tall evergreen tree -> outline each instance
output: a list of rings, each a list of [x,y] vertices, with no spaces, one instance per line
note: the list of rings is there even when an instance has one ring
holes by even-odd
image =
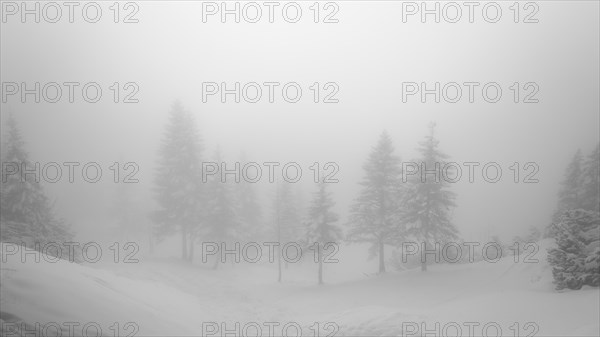
[[[61,243],[72,241],[73,235],[63,220],[56,217],[51,204],[40,182],[39,170],[36,172],[35,165],[30,159],[25,149],[25,143],[21,135],[14,117],[10,115],[7,121],[7,138],[3,148],[7,152],[3,154],[0,202],[0,235],[3,241],[21,243],[25,243],[26,247],[35,248],[37,243],[41,248],[44,244],[51,242]],[[35,173],[24,174],[24,170]],[[9,174],[16,169],[17,174]]]
[[[385,244],[393,244],[402,230],[399,215],[401,211],[402,192],[400,159],[394,153],[394,149],[391,138],[387,133],[383,131],[377,144],[372,150],[364,167],[365,175],[361,183],[362,188],[358,197],[351,207],[350,221],[351,229],[348,236],[349,241],[371,243],[371,256],[379,255],[379,273],[385,273]]]
[[[570,210],[581,209],[593,211],[600,211],[600,161],[599,146],[597,146],[591,154],[584,159],[579,149],[576,153],[566,169],[558,196],[557,206],[550,225],[546,229],[545,236],[557,238],[558,232],[557,226],[561,222],[564,212]]]
[[[437,242],[442,243],[458,238],[458,231],[451,221],[450,209],[455,207],[455,194],[449,190],[450,183],[444,178],[443,174],[451,175],[450,170],[443,170],[448,156],[439,150],[439,142],[434,136],[435,122],[429,125],[430,132],[420,144],[419,151],[422,157],[417,161],[418,167],[417,175],[411,175],[410,190],[408,194],[406,220],[413,224],[409,231],[423,243],[423,249],[430,250],[429,246]],[[421,267],[422,271],[427,271],[427,253],[421,260]],[[430,174],[435,171],[435,175]]]
[[[309,209],[310,205],[307,204],[306,200],[306,196],[304,191],[301,186],[295,186],[292,198],[298,215],[298,221],[299,227],[298,232],[300,236],[299,240],[305,248],[309,248],[310,243],[310,228]]]
[[[156,224],[155,230],[160,238],[177,232],[181,233],[182,251],[182,260],[190,261],[192,257],[188,252],[188,246],[191,242],[190,237],[193,230],[200,222],[198,208],[202,207],[202,189],[201,162],[202,144],[192,116],[186,111],[180,103],[176,102],[171,108],[169,120],[159,152],[160,159],[158,166],[155,191],[159,209],[154,213],[153,218]]]
[[[559,199],[552,225],[548,228],[547,235],[553,237],[556,241],[557,247],[548,251],[548,260],[553,267],[554,282],[557,290],[565,288],[574,289],[580,289],[583,285],[600,286],[600,239],[597,235],[600,231],[600,152],[600,143],[584,161],[579,150],[567,168],[559,195]]]
[[[328,243],[335,243],[342,238],[342,230],[333,223],[338,221],[339,217],[332,209],[335,204],[330,194],[326,188],[326,184],[323,180],[318,183],[318,189],[314,196],[312,203],[309,209],[309,239],[317,245],[318,271],[318,284],[323,284],[323,263],[324,259],[323,250]]]
[[[300,232],[301,224],[300,218],[294,201],[291,183],[283,182],[276,187],[275,199],[273,207],[274,213],[274,228],[276,241],[279,245],[277,258],[278,270],[278,282],[282,282],[282,246],[290,242],[297,242],[302,240]]]
[[[207,204],[206,221],[203,232],[203,237],[213,241],[220,246],[223,243],[229,243],[239,235],[239,222],[237,216],[234,196],[231,187],[231,183],[223,179],[219,173],[211,176],[207,186]],[[221,155],[218,149],[214,157],[220,168],[222,161]],[[221,258],[216,258],[214,268],[217,269]]]

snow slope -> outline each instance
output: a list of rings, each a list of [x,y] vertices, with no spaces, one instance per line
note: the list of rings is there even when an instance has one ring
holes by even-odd
[[[137,264],[104,266],[80,265],[62,261],[50,263],[44,261],[23,263],[11,256],[1,265],[0,288],[0,318],[4,322],[25,322],[29,325],[70,322],[88,323],[97,322],[105,335],[114,336],[114,323],[118,323],[122,336],[134,331],[136,336],[200,336],[203,332],[203,322],[225,323],[231,329],[237,321],[242,327],[253,321],[264,327],[263,336],[268,336],[264,322],[298,323],[305,335],[313,335],[316,321],[322,336],[334,331],[337,336],[379,336],[418,335],[416,328],[431,330],[437,335],[483,335],[483,325],[488,325],[487,334],[493,336],[499,327],[502,335],[571,336],[599,336],[600,289],[586,288],[579,291],[554,292],[550,272],[543,249],[547,242],[542,242],[539,263],[515,263],[510,256],[495,263],[451,264],[432,266],[427,273],[413,270],[379,276],[362,275],[361,279],[336,278],[347,266],[342,263],[326,267],[326,278],[330,282],[323,286],[314,285],[314,265],[296,265],[284,270],[284,283],[275,282],[275,269],[268,265],[228,265],[216,271],[198,265],[188,266],[175,259],[145,259]],[[135,331],[127,322],[132,322],[140,329]],[[339,261],[352,261],[342,254]],[[292,328],[288,335],[296,335]]]

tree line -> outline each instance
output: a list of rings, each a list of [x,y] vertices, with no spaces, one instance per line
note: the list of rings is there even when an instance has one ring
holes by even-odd
[[[345,239],[350,242],[369,242],[373,256],[379,256],[379,273],[385,273],[385,245],[396,245],[409,238],[417,239],[426,245],[456,239],[459,233],[451,220],[450,210],[455,206],[455,197],[447,180],[426,172],[444,165],[448,157],[439,149],[439,141],[435,135],[435,124],[429,125],[429,133],[417,148],[421,157],[414,161],[420,164],[409,178],[404,181],[400,157],[396,156],[391,137],[384,131],[363,165],[364,173],[359,194],[349,211],[348,232]],[[205,156],[201,138],[190,114],[178,102],[172,106],[164,138],[160,149],[155,192],[160,207],[153,215],[158,235],[162,237],[178,232],[181,237],[181,258],[187,262],[193,259],[193,248],[197,240],[223,242],[248,239],[260,229],[261,216],[260,207],[252,184],[242,181],[233,186],[216,175],[203,182],[201,164]],[[333,210],[335,204],[325,182],[320,181],[309,208],[304,211],[295,197],[289,183],[281,183],[276,189],[273,205],[273,226],[270,234],[280,243],[290,242],[318,243],[337,242],[343,239],[343,232],[338,222],[340,217]],[[218,163],[222,160],[218,152],[211,158]],[[427,260],[422,262],[422,270],[427,270]],[[278,261],[279,277],[281,281],[281,261]],[[443,174],[452,174],[452,170],[446,170]],[[318,261],[321,269],[322,257]]]

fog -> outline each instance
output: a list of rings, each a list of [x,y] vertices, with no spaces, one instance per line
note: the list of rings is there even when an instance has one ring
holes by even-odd
[[[456,162],[499,162],[506,177],[513,162],[539,164],[538,184],[516,184],[508,177],[495,184],[485,182],[478,171],[475,183],[461,182],[452,187],[458,194],[458,205],[453,217],[464,236],[476,238],[493,233],[508,237],[530,225],[544,225],[549,221],[562,173],[575,150],[590,151],[598,140],[598,30],[598,12],[581,10],[585,5],[577,1],[568,7],[544,2],[543,23],[526,25],[502,21],[495,25],[478,24],[475,30],[465,19],[457,24],[402,23],[401,5],[380,1],[369,5],[342,1],[335,24],[316,24],[306,19],[292,25],[281,20],[269,24],[267,15],[258,23],[234,22],[233,17],[223,25],[218,14],[202,22],[202,3],[186,2],[169,5],[159,2],[139,3],[138,23],[126,24],[103,20],[95,24],[68,22],[66,16],[58,23],[23,24],[10,16],[2,28],[2,77],[4,82],[41,82],[100,82],[107,98],[113,94],[107,88],[115,82],[139,84],[138,104],[113,103],[109,98],[94,104],[85,102],[79,94],[74,103],[67,102],[66,92],[59,103],[34,103],[32,95],[25,104],[10,96],[1,111],[15,113],[33,158],[42,163],[68,161],[109,163],[122,161],[139,163],[140,188],[150,191],[157,150],[170,105],[177,99],[195,116],[205,147],[205,156],[211,155],[218,144],[232,166],[243,150],[252,161],[301,162],[305,177],[312,162],[338,162],[340,182],[332,188],[342,214],[355,196],[366,156],[383,130],[390,132],[398,154],[405,160],[415,158],[417,143],[425,137],[428,122],[436,121],[441,147]],[[479,93],[472,104],[465,97],[457,103],[420,102],[417,98],[402,103],[402,82],[457,83],[470,82],[500,82],[506,98],[513,94],[507,89],[514,81],[539,83],[538,104],[516,104],[506,99],[494,104],[485,102]],[[81,234],[98,225],[89,220],[101,218],[111,198],[112,184],[91,185],[80,180],[73,184],[60,182],[46,186],[60,210]],[[209,96],[206,103],[202,103],[202,82],[233,83],[298,82],[304,90],[302,101],[288,104],[278,95],[278,102],[268,103],[266,88],[260,103],[234,102],[233,95],[223,104],[218,96]],[[338,104],[313,103],[308,87],[315,82],[339,84]],[[106,6],[103,15],[113,15]]]
[[[273,202],[277,185],[282,183],[281,166],[294,161],[302,167],[302,179],[295,185],[308,205],[316,189],[311,164],[337,163],[336,183],[328,184],[343,232],[349,232],[350,208],[359,194],[368,156],[384,130],[388,133],[401,161],[418,161],[418,146],[429,133],[429,122],[436,122],[435,134],[441,150],[462,167],[462,178],[448,187],[456,194],[456,206],[449,212],[462,240],[486,242],[496,235],[505,240],[527,234],[531,225],[543,231],[552,221],[566,167],[579,148],[586,157],[599,143],[600,113],[600,35],[598,3],[591,1],[544,1],[539,3],[538,23],[514,23],[510,3],[500,2],[503,12],[501,21],[490,25],[476,14],[474,23],[468,23],[466,8],[459,23],[420,22],[420,15],[408,16],[404,23],[401,1],[337,1],[336,23],[313,22],[312,2],[300,2],[303,17],[296,23],[287,23],[279,13],[270,24],[265,6],[259,23],[236,22],[231,14],[223,24],[219,14],[206,16],[203,23],[203,2],[190,1],[140,1],[134,23],[114,23],[109,3],[101,2],[102,19],[92,25],[76,14],[74,23],[69,23],[65,6],[59,23],[21,23],[19,14],[3,16],[0,37],[3,92],[1,111],[3,143],[9,114],[15,118],[31,160],[38,163],[98,162],[104,171],[98,184],[82,180],[80,168],[75,170],[75,183],[67,182],[65,166],[60,182],[41,182],[58,215],[66,220],[79,240],[112,239],[116,228],[113,208],[119,191],[109,168],[114,162],[137,164],[139,182],[128,187],[135,196],[136,210],[149,232],[154,226],[150,215],[157,209],[155,186],[160,159],[159,150],[173,103],[178,102],[193,115],[202,142],[201,161],[213,161],[217,148],[230,169],[238,162],[279,162],[274,183],[269,182],[265,165],[257,190],[265,228],[273,224]],[[81,85],[75,91],[74,102],[69,102],[65,85],[59,103],[35,102],[33,95],[7,94],[6,82],[25,83],[32,89],[35,83],[96,82],[102,87],[102,100],[90,104],[81,97]],[[436,104],[433,94],[403,96],[408,82],[434,87],[434,82],[462,84],[462,98],[454,104],[442,97]],[[238,104],[233,96],[206,95],[207,83],[224,83],[231,90],[236,82],[262,84],[262,98],[251,104],[243,94]],[[484,83],[497,82],[503,90],[500,101],[487,103],[480,91]],[[287,103],[281,94],[283,84],[297,82],[303,90],[300,101]],[[498,163],[503,175],[496,184],[485,180],[480,169],[487,163]],[[179,238],[176,234],[160,245],[173,245],[168,254],[177,258]],[[279,82],[272,104],[264,82]],[[467,82],[480,82],[474,90],[474,102],[469,102]],[[113,102],[112,83],[119,82],[120,103]],[[529,82],[536,84],[535,103],[524,103],[535,86],[524,87]],[[470,182],[466,162],[479,163]],[[135,86],[139,89],[133,97],[137,103],[122,103]],[[312,84],[319,82],[319,102],[315,104]],[[515,104],[512,84],[519,82],[519,102]],[[332,10],[320,4],[320,22]],[[538,169],[532,176],[537,182],[523,183],[535,165]],[[519,183],[514,182],[513,163],[519,164]],[[366,248],[360,246],[358,258],[367,262]],[[336,103],[323,103],[335,88]],[[132,11],[121,6],[120,21]],[[521,22],[528,11],[521,7]]]

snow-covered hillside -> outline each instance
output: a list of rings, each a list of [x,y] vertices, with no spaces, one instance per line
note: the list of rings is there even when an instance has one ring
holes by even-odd
[[[209,335],[210,329],[223,323],[230,329],[234,329],[236,321],[250,335],[255,335],[252,324],[256,323],[262,327],[262,336],[268,336],[269,330],[263,323],[277,322],[276,333],[287,323],[294,322],[301,326],[304,334],[313,336],[318,326],[321,337],[333,333],[338,336],[414,336],[422,327],[439,335],[494,335],[499,328],[503,335],[570,336],[599,335],[599,289],[585,288],[579,291],[555,292],[550,270],[542,252],[538,264],[515,263],[509,256],[496,263],[482,262],[470,264],[432,266],[427,273],[413,270],[379,276],[362,275],[362,279],[344,280],[336,279],[336,269],[348,266],[328,266],[329,284],[317,286],[314,279],[276,284],[272,266],[250,265],[226,266],[217,272],[197,265],[191,267],[174,260],[145,259],[137,264],[115,265],[110,268],[61,262],[21,263],[18,257],[9,256],[1,268],[1,318],[6,330],[8,322],[27,323],[31,328],[38,321],[42,327],[52,321],[65,328],[64,322],[77,322],[75,334],[92,321],[105,335],[114,336],[117,326],[120,335],[161,336]],[[290,266],[288,273],[315,266]],[[293,327],[287,330],[289,336],[297,335]],[[218,329],[213,335],[224,336],[224,331]],[[88,335],[95,335],[94,328],[89,328]]]

